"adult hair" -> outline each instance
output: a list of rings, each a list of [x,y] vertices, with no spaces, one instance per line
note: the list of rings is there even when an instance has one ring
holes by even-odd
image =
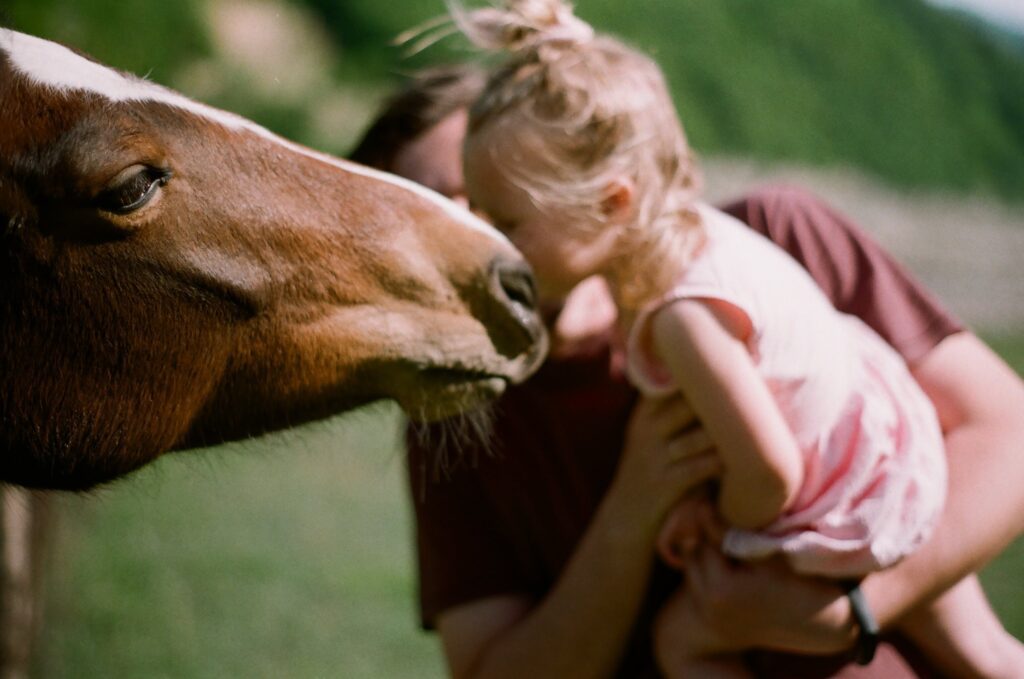
[[[453,64],[430,68],[414,73],[401,88],[384,102],[376,117],[350,155],[350,160],[383,170],[392,170],[396,156],[411,142],[459,109],[468,109],[483,90],[486,80],[485,72],[473,64]]]
[[[660,68],[652,59],[612,37],[595,33],[563,0],[506,0],[502,6],[470,10],[454,7],[453,20],[472,43],[483,50],[505,52],[507,60],[495,70],[470,111],[469,135],[495,132],[515,139],[524,159],[504,158],[498,164],[508,179],[524,189],[537,204],[594,210],[608,197],[602,194],[616,178],[628,177],[635,185],[635,211],[623,254],[635,271],[644,271],[633,294],[625,296],[641,299],[666,286],[677,272],[666,267],[669,261],[689,260],[703,239],[694,205],[700,186],[699,172]]]

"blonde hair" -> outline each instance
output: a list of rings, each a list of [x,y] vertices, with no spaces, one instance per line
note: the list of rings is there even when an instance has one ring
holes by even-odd
[[[660,68],[649,58],[613,38],[599,34],[572,13],[572,6],[561,0],[506,0],[503,8],[491,7],[473,10],[452,7],[453,20],[474,45],[486,50],[508,52],[510,58],[494,72],[470,112],[469,135],[493,130],[512,136],[532,154],[529,158],[502,158],[498,169],[526,191],[537,204],[595,210],[609,196],[603,194],[614,180],[627,176],[635,186],[635,209],[624,236],[620,269],[629,274],[617,281],[621,304],[635,307],[665,291],[678,273],[678,264],[690,260],[704,238],[694,204],[699,191],[700,176]]]

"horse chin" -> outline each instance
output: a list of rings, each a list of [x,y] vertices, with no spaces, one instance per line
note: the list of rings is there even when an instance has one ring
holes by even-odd
[[[509,384],[507,378],[495,375],[444,368],[433,368],[422,371],[419,376],[420,387],[414,394],[397,396],[396,400],[412,420],[419,422],[432,422],[448,418],[458,414],[478,409],[499,398]]]

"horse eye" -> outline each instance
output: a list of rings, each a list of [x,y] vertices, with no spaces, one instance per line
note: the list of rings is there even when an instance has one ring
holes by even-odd
[[[119,174],[110,187],[98,195],[96,199],[96,204],[100,209],[117,214],[127,214],[137,210],[148,204],[157,193],[160,187],[166,184],[171,175],[170,171],[146,166],[133,166]]]

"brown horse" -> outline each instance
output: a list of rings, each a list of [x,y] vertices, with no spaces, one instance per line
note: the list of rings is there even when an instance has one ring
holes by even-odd
[[[530,271],[509,243],[485,223],[422,187],[293,145],[245,119],[188,100],[179,94],[103,66],[57,44],[0,28],[0,480],[38,487],[80,489],[117,477],[172,449],[201,446],[294,425],[381,398],[395,398],[414,418],[437,418],[478,404],[530,373],[542,358],[546,339],[535,310]]]

